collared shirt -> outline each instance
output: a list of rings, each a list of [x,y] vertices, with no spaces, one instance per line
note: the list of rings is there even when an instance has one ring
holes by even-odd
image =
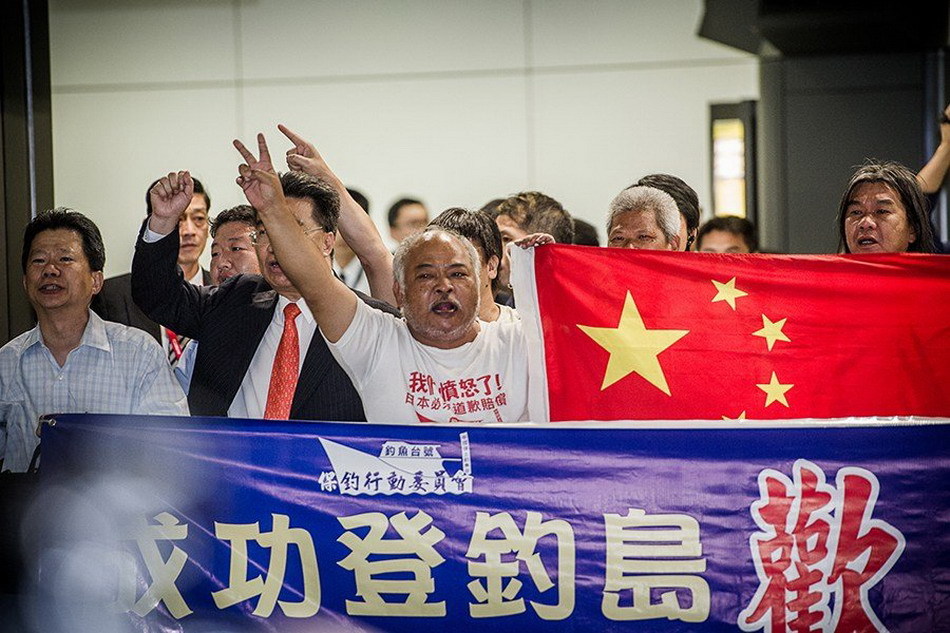
[[[264,415],[272,370],[284,325],[284,309],[290,302],[286,297],[279,296],[273,316],[252,359],[244,378],[228,410],[228,417],[261,419]],[[317,330],[317,325],[311,311],[304,300],[300,299],[296,302],[301,311],[296,320],[299,348],[299,370],[303,364],[312,339]]]
[[[345,267],[340,267],[338,262],[334,259],[333,266],[333,270],[342,281],[349,287],[369,295],[370,289],[367,277],[359,259],[355,255]]]
[[[105,413],[189,415],[183,392],[173,376],[160,346],[143,331],[103,320],[89,310],[89,319],[79,345],[69,353],[63,366],[59,365],[45,344],[38,326],[12,340],[0,349],[0,455],[4,457],[3,470],[26,471],[39,439],[36,434],[40,415],[58,413]]]
[[[279,296],[272,319],[257,348],[239,388],[228,409],[228,417],[261,419],[264,415],[272,370],[284,325],[284,307],[291,302],[283,296]],[[296,320],[299,348],[299,370],[303,364],[312,339],[317,330],[317,326],[311,311],[304,300],[300,299],[296,302],[301,311]],[[142,236],[146,243],[155,243],[167,235],[158,233],[146,226]],[[190,381],[190,376],[181,375],[180,379]]]

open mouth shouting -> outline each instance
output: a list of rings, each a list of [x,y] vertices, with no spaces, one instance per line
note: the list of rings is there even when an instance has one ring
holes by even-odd
[[[456,302],[449,300],[441,300],[436,302],[430,307],[430,311],[437,315],[449,317],[454,315],[459,311],[460,307]]]

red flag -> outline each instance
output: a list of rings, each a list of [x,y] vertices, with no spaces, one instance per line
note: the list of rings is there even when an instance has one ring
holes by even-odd
[[[531,331],[533,321],[541,325],[549,420],[838,418],[856,416],[950,416],[950,257],[933,255],[827,256],[794,256],[656,252],[552,245],[517,258],[529,270],[518,274],[518,307]],[[531,412],[536,420],[546,415],[536,405]],[[535,282],[524,276],[534,269]]]

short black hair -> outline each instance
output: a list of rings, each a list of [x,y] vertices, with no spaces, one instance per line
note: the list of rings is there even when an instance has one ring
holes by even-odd
[[[199,179],[192,177],[194,188],[193,195],[202,195],[205,201],[206,206],[209,212],[211,207],[210,197],[205,188]],[[162,179],[156,179],[150,184],[145,193],[146,211],[146,215],[151,215],[152,212],[150,196],[150,190]]]
[[[696,250],[700,249],[704,237],[712,231],[724,231],[741,237],[745,241],[750,253],[758,252],[758,246],[755,228],[753,224],[745,218],[738,216],[719,216],[711,219],[701,226],[697,234],[696,241]]]
[[[658,173],[645,176],[631,186],[647,186],[659,189],[672,197],[680,213],[686,221],[688,242],[692,233],[698,229],[701,215],[698,196],[695,190],[679,177],[668,174]],[[690,249],[687,243],[685,251]]]
[[[598,233],[596,227],[580,218],[573,218],[574,226],[573,244],[577,245],[596,246],[600,246]]]
[[[541,232],[552,235],[557,243],[566,244],[572,244],[574,227],[572,217],[557,200],[540,192],[534,191],[527,191],[511,195],[495,207],[495,217],[503,215],[509,216],[516,225],[529,234]]]
[[[54,209],[45,211],[39,214],[28,223],[24,233],[21,260],[22,269],[25,274],[30,250],[35,237],[41,232],[48,230],[62,229],[71,230],[77,233],[81,239],[84,253],[92,272],[102,272],[105,262],[105,249],[101,234],[96,224],[82,213],[63,207],[59,207]]]
[[[222,225],[232,222],[240,222],[248,225],[252,228],[256,227],[257,217],[255,210],[249,205],[243,204],[232,207],[221,212],[215,217],[210,226],[210,233],[213,239],[217,232]]]
[[[412,198],[401,198],[391,205],[387,213],[388,225],[391,227],[395,227],[398,216],[401,209],[406,206],[413,205],[417,205],[424,206],[420,200]]]
[[[361,191],[351,188],[346,189],[349,194],[354,200],[365,212],[369,213],[369,200]]]
[[[481,211],[474,211],[461,208],[451,208],[444,211],[431,221],[428,226],[435,226],[452,231],[469,240],[481,253],[484,258],[483,265],[492,257],[497,257],[500,264],[502,256],[502,237],[495,221],[490,215]],[[497,276],[492,282],[492,291],[497,292],[499,284]]]
[[[299,171],[289,171],[279,175],[284,195],[287,198],[305,199],[310,201],[312,206],[312,216],[315,223],[328,233],[334,233],[337,229],[340,210],[340,201],[338,193],[327,183],[315,177]]]

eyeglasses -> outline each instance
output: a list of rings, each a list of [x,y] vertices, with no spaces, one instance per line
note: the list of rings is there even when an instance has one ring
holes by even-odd
[[[262,227],[250,232],[249,235],[251,242],[255,245],[265,244],[269,242],[269,237],[265,228]],[[327,232],[323,227],[316,227],[314,228],[306,229],[302,232],[307,236],[315,232],[322,231]]]

